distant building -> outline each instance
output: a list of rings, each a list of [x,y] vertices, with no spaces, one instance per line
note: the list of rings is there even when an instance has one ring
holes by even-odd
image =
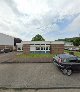
[[[64,53],[64,42],[60,41],[22,41],[21,43],[17,43],[17,51],[23,51],[24,54],[35,53],[47,53],[56,54],[60,54]]]
[[[9,48],[13,49],[14,45],[14,37],[7,35],[6,35],[2,33],[0,33],[0,49]]]
[[[73,43],[74,42],[64,42],[64,46],[67,46],[65,47],[70,46],[74,46]]]

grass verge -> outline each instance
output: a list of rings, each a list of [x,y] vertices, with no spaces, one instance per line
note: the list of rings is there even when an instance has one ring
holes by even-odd
[[[75,51],[71,51],[65,50],[64,52],[68,53],[73,52],[74,52],[75,57],[76,56],[79,56],[80,58],[80,52]]]
[[[51,54],[19,54],[21,55],[17,55],[17,57],[22,58],[46,58],[44,57],[48,58],[51,58],[55,55]]]

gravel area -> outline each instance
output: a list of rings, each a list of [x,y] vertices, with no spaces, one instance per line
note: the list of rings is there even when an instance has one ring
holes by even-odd
[[[25,63],[19,64],[19,63],[17,64],[0,64],[0,87],[3,88],[1,87],[5,88],[3,87],[10,88],[64,88],[62,87],[69,88],[74,88],[72,87],[76,88],[80,87],[80,73],[74,73],[70,76],[63,75],[61,72],[62,71],[59,71],[57,67],[52,64],[54,63]]]

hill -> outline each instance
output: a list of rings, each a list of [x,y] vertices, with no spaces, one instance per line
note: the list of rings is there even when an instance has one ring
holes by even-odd
[[[72,37],[74,38],[69,38],[61,39],[55,40],[58,41],[62,41],[69,42],[73,42],[74,47],[75,46],[79,46],[80,44],[80,37]]]

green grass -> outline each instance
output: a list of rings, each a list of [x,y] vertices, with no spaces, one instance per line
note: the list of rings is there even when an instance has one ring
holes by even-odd
[[[17,57],[22,58],[45,58],[43,57],[50,58],[51,58],[55,55],[51,54],[21,54],[17,55]],[[78,52],[74,51],[74,55],[75,55],[80,57],[80,52]],[[63,51],[67,53],[72,52],[72,51],[65,50]]]
[[[74,54],[75,56],[79,56],[80,58],[80,52],[74,51]],[[66,51],[63,51],[67,53],[71,52],[73,51],[64,50]]]
[[[46,57],[51,58],[55,55],[51,54],[19,54],[21,55],[17,55],[17,57],[22,58],[42,58]]]

